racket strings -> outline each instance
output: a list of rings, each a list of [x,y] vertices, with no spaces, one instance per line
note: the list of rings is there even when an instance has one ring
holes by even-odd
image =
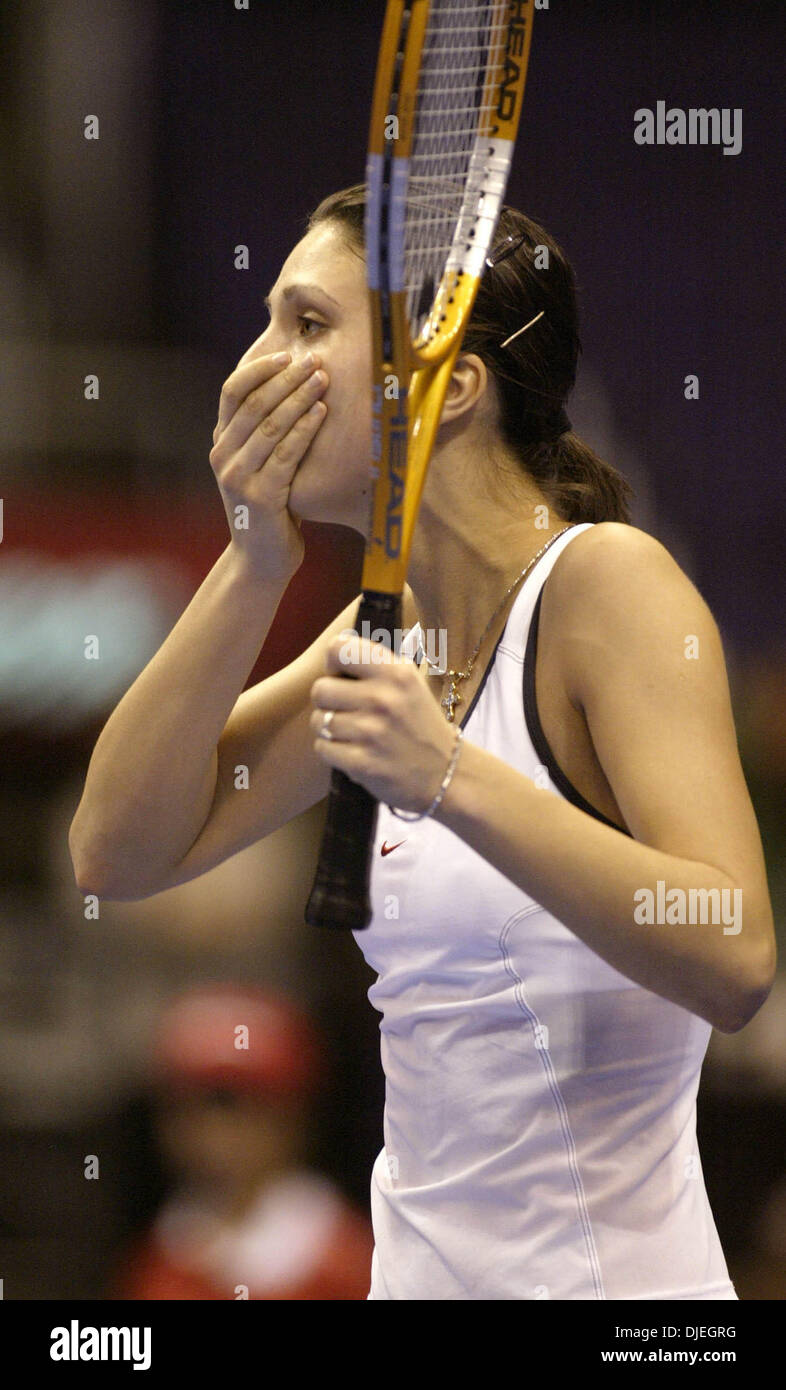
[[[406,232],[404,246],[404,282],[407,293],[407,312],[413,339],[429,337],[438,325],[431,321],[431,303],[451,257],[471,239],[482,204],[483,159],[488,153],[488,138],[483,136],[492,123],[493,104],[489,99],[488,75],[504,51],[507,33],[506,5],[498,0],[482,3],[459,0],[431,0],[419,74],[406,203]]]

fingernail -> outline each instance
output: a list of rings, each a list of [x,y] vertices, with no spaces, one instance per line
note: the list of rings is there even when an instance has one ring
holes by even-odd
[[[280,366],[288,364],[291,360],[289,352],[283,351],[273,355],[271,360],[273,365]]]
[[[301,360],[301,365],[305,368],[313,368],[315,361],[313,353],[309,352]]]

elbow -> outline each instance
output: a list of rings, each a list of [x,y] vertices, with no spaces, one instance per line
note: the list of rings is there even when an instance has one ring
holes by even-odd
[[[94,897],[100,900],[111,899],[112,895],[105,886],[104,882],[91,866],[84,866],[80,865],[74,865],[74,876],[78,891],[83,898]]]
[[[101,902],[138,902],[163,890],[165,885],[153,883],[139,875],[130,875],[122,876],[109,864],[87,859],[76,859],[72,857],[75,880],[78,891],[85,898],[94,897]]]
[[[76,885],[79,891],[83,896],[94,895],[98,897],[102,896],[100,877],[89,853],[83,837],[79,832],[78,815],[72,821],[68,835],[68,846]]]
[[[100,899],[111,897],[111,888],[105,866],[101,866],[69,837],[69,847],[76,886],[79,892],[83,897],[94,896]]]
[[[713,1027],[718,1031],[728,1034],[738,1033],[748,1025],[764,1003],[770,991],[771,986],[760,993],[747,994],[733,1009],[727,1005],[722,1016],[713,1020]]]
[[[118,866],[111,856],[101,852],[99,848],[83,838],[72,826],[69,836],[69,848],[75,882],[79,893],[84,897],[94,897],[102,901],[116,901],[143,896],[143,892],[136,892],[135,887],[122,879],[118,872]]]
[[[171,884],[167,881],[170,867],[159,864],[149,845],[144,852],[116,838],[112,842],[107,836],[91,832],[88,816],[82,817],[78,809],[68,833],[68,844],[76,887],[83,898],[94,897],[101,901],[140,901],[162,891]]]
[[[774,933],[772,933],[755,960],[749,962],[746,970],[739,969],[735,979],[727,989],[722,1016],[713,1022],[713,1026],[719,1031],[730,1034],[739,1032],[749,1024],[767,1000],[774,982],[777,963],[777,957]]]

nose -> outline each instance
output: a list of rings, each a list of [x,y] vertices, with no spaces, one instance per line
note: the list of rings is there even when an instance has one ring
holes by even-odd
[[[269,324],[265,330],[249,347],[243,355],[238,365],[242,365],[264,355],[271,354],[285,349],[287,345],[281,338],[281,334],[274,332],[273,325]]]

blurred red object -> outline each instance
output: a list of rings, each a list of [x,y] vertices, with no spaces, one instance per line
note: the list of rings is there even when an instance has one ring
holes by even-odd
[[[231,985],[214,985],[190,992],[170,1002],[157,1031],[153,1063],[155,1081],[177,1088],[186,1085],[252,1092],[272,1097],[304,1096],[313,1092],[325,1075],[317,1034],[307,1015],[291,1001],[254,988]]]
[[[178,1183],[148,1231],[124,1253],[114,1279],[112,1296],[131,1300],[363,1300],[368,1296],[373,1240],[370,1222],[350,1205],[330,1178],[304,1166],[311,1097],[326,1075],[321,1039],[305,1011],[291,1000],[250,986],[215,984],[192,989],[168,1003],[154,1035],[152,1079],[158,1094],[158,1138]]]
[[[236,1236],[202,1243],[198,1221],[191,1227],[177,1215],[171,1207],[150,1233],[128,1251],[116,1283],[115,1296],[120,1299],[164,1301],[215,1301],[247,1298],[252,1301],[359,1301],[367,1299],[374,1242],[370,1223],[341,1197],[325,1179],[314,1179],[312,1175],[295,1175],[277,1186],[266,1198],[255,1215]]]

